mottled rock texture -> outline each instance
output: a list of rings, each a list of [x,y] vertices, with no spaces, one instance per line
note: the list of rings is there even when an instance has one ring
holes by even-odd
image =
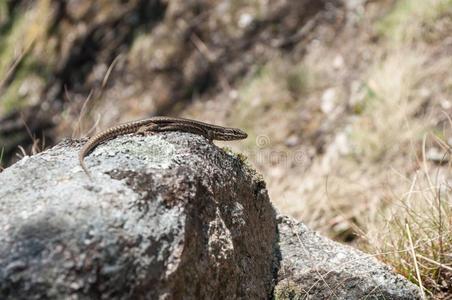
[[[23,159],[0,174],[0,299],[297,299],[417,299],[417,290],[403,278],[395,275],[384,265],[360,252],[317,235],[303,225],[295,223],[284,217],[277,217],[268,197],[264,181],[236,155],[218,148],[201,136],[185,133],[172,132],[146,136],[126,136],[117,138],[97,147],[85,160],[94,180],[89,179],[78,164],[77,154],[82,142],[68,140],[45,152]]]
[[[410,283],[400,275],[395,275],[388,266],[384,265],[371,256],[363,253],[353,248],[337,243],[319,235],[302,224],[294,221],[287,217],[279,216],[277,220],[279,233],[279,246],[281,257],[277,286],[275,288],[275,299],[390,299],[407,300],[420,299],[419,291],[416,286]]]
[[[78,165],[77,154],[80,143],[67,141],[47,151],[20,161],[0,174],[0,298],[45,299],[66,299],[70,297],[92,299],[233,299],[237,298],[256,299],[268,298],[272,290],[273,249],[276,241],[276,225],[274,211],[269,201],[264,183],[233,154],[227,153],[200,136],[180,133],[168,133],[151,136],[120,137],[99,147],[85,160],[93,177],[92,183]]]

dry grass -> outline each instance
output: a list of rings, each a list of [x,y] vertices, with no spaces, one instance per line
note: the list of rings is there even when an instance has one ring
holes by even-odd
[[[115,67],[121,58],[121,55],[118,55],[112,62],[106,71],[101,84],[98,88],[93,88],[83,102],[82,106],[79,113],[77,121],[72,128],[72,138],[80,137],[89,135],[96,131],[101,118],[98,114],[95,119],[91,115],[91,111],[93,110],[93,106],[98,105],[102,98],[109,82],[110,77]],[[91,123],[91,126],[86,131],[84,124]],[[66,89],[66,98],[71,102],[71,98]]]
[[[450,111],[444,111],[450,101],[452,60],[441,50],[443,39],[438,38],[452,29],[446,18],[452,13],[452,2],[448,0],[410,1],[399,1],[391,12],[376,23],[376,31],[382,38],[378,45],[365,45],[372,48],[372,61],[361,70],[353,101],[344,96],[352,83],[346,80],[342,81],[332,71],[331,49],[321,48],[297,64],[288,65],[285,60],[275,60],[256,72],[238,91],[239,99],[232,124],[237,124],[251,132],[249,144],[242,151],[251,152],[250,159],[266,177],[272,200],[283,212],[291,214],[317,230],[341,241],[357,241],[360,248],[379,257],[421,287],[426,297],[441,297],[452,292],[452,258],[451,135]],[[293,149],[284,145],[292,133],[302,129],[302,137],[311,126],[324,128],[331,138],[324,151],[310,158],[310,153],[305,152],[306,161],[293,164]],[[326,115],[320,122],[315,121],[321,112],[313,104],[323,96],[319,89],[325,90],[333,86],[338,96],[334,103],[339,107],[349,105],[351,109],[335,120]],[[263,160],[259,156],[264,150],[285,152],[285,164],[278,165],[269,159]],[[298,116],[307,106],[310,110],[312,126]],[[269,139],[265,149],[260,148],[257,139],[263,133]],[[432,160],[428,154],[433,151],[445,157],[443,162]],[[353,54],[334,49],[349,61],[353,61]],[[335,129],[323,125],[328,122],[335,122]]]
[[[3,158],[4,152],[4,148],[1,148],[0,153],[0,172],[1,172],[6,168],[3,165]]]
[[[429,295],[439,295],[444,292],[452,293],[452,285],[450,281],[452,274],[452,212],[451,161],[452,148],[443,143],[438,143],[444,152],[444,157],[449,160],[449,164],[446,168],[441,167],[433,168],[424,155],[420,161],[416,172],[405,175],[399,174],[399,192],[394,193],[389,201],[392,205],[379,210],[378,214],[370,217],[364,228],[366,242],[362,247],[372,253],[381,253],[381,259],[394,267],[397,271],[424,288]],[[452,125],[448,130],[452,130]]]
[[[234,117],[234,123],[243,128],[249,133],[248,144],[248,150],[251,151],[255,150],[257,139],[263,135],[268,136],[268,142],[265,146],[281,144],[285,137],[285,130],[293,117],[289,113],[286,118],[281,118],[281,114],[286,114],[286,112],[294,109],[298,105],[297,101],[292,90],[296,90],[299,97],[307,90],[308,80],[304,76],[305,72],[301,66],[292,66],[280,59],[276,58],[272,62],[262,67],[258,67],[254,73],[247,79],[243,83],[238,92],[239,102],[233,113]],[[271,124],[274,126],[267,126]]]
[[[430,87],[429,77],[447,78],[452,62],[440,59],[436,60],[436,64],[428,66],[429,52],[404,49],[387,54],[370,69],[368,79],[363,87],[366,91],[362,100],[363,110],[352,118],[342,134],[349,148],[348,152],[337,155],[337,147],[332,143],[324,156],[318,158],[310,168],[297,192],[301,191],[304,198],[302,203],[293,201],[287,202],[285,208],[315,228],[337,239],[350,241],[355,233],[361,233],[367,243],[360,244],[369,253],[386,253],[380,257],[399,272],[423,288],[427,296],[438,297],[443,293],[451,293],[452,247],[451,146],[447,144],[451,137],[452,124],[445,122],[446,129],[439,133],[435,128],[445,116],[439,112],[437,103],[428,102],[420,96],[422,90]],[[445,166],[428,160],[425,153],[432,149],[437,149],[449,164]]]
[[[400,49],[390,54],[374,65],[370,70],[370,75],[364,87],[368,91],[362,100],[364,108],[352,126],[351,137],[354,155],[361,160],[372,163],[382,161],[393,161],[403,154],[408,155],[413,149],[409,146],[414,139],[419,139],[429,125],[427,120],[415,117],[416,113],[420,111],[423,99],[416,97],[418,83],[422,82],[426,75],[422,70],[426,60],[422,52],[408,49]]]
[[[399,0],[391,12],[377,24],[377,29],[379,34],[389,39],[392,44],[396,46],[401,44],[414,43],[427,39],[431,41],[442,37],[436,34],[441,33],[448,35],[447,26],[450,26],[450,19],[452,12],[452,0]],[[437,33],[432,35],[432,31]]]
[[[368,252],[380,254],[381,259],[394,267],[397,271],[419,285],[425,298],[430,297],[437,299],[449,297],[452,293],[452,182],[452,149],[450,144],[452,127],[450,112],[440,113],[441,101],[433,101],[441,98],[450,92],[450,72],[452,64],[448,56],[437,56],[433,52],[437,45],[428,45],[425,41],[431,42],[432,33],[427,31],[433,28],[439,29],[439,24],[452,28],[451,23],[444,25],[443,19],[452,13],[452,2],[448,0],[429,1],[399,1],[395,10],[380,24],[380,29],[385,28],[385,32],[394,47],[383,63],[382,67],[373,72],[369,82],[369,87],[379,100],[379,107],[372,107],[371,127],[361,124],[358,133],[367,128],[363,138],[354,139],[360,146],[360,153],[386,168],[381,169],[382,175],[387,177],[385,185],[382,176],[373,179],[382,182],[387,192],[380,206],[376,206],[373,214],[367,214],[367,220],[360,222],[366,242],[361,245]],[[431,161],[426,153],[433,148],[442,155],[443,161]]]

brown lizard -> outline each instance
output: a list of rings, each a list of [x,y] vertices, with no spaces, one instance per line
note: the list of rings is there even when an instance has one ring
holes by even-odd
[[[244,139],[248,136],[246,133],[240,129],[219,126],[198,121],[189,119],[170,117],[162,117],[158,116],[136,121],[129,122],[112,127],[93,136],[86,142],[79,152],[79,162],[85,173],[91,178],[90,174],[84,162],[84,159],[87,154],[98,145],[105,141],[112,139],[118,136],[133,133],[138,133],[142,134],[169,131],[179,131],[192,133],[204,136],[210,141],[215,140],[221,140],[226,141]]]

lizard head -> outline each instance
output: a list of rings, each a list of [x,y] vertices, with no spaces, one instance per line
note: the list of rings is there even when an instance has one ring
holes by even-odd
[[[236,128],[222,128],[221,132],[216,132],[214,138],[217,140],[222,140],[226,141],[231,140],[238,140],[247,138],[247,133],[240,129]]]

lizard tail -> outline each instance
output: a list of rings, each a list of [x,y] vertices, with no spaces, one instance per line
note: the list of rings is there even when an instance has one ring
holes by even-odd
[[[79,153],[79,160],[80,166],[81,166],[83,170],[89,178],[91,181],[92,179],[91,175],[86,166],[84,160],[84,158],[87,152],[90,150],[88,146],[90,145],[86,144],[81,150]]]

